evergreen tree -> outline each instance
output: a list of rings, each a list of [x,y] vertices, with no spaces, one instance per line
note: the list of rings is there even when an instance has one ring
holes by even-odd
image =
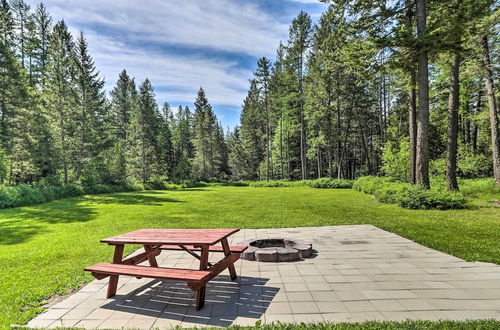
[[[31,65],[33,67],[30,71],[32,74],[35,84],[43,86],[45,82],[47,64],[48,60],[50,40],[49,39],[52,27],[52,19],[45,6],[41,3],[37,8],[34,14],[34,34],[31,39],[32,46],[31,49],[31,57],[33,57]]]
[[[172,138],[173,114],[168,103],[169,102],[165,102],[162,108],[161,119],[159,125],[159,136],[160,160],[161,172],[165,179],[171,179],[175,165],[175,157]]]
[[[291,106],[294,109],[293,114],[298,122],[299,126],[300,166],[301,179],[307,179],[307,152],[306,125],[304,113],[304,74],[306,63],[306,56],[310,45],[312,30],[312,23],[308,14],[302,11],[298,15],[292,22],[290,27],[287,57],[287,61],[291,73],[293,73],[296,82],[293,87],[295,95],[291,101]]]
[[[130,159],[129,170],[133,178],[145,184],[157,179],[162,175],[160,163],[161,150],[158,142],[160,117],[155,99],[154,91],[150,82],[147,78],[141,85],[139,89],[137,110],[132,115],[129,137],[130,143],[130,151],[129,155]]]
[[[260,111],[259,118],[262,123],[263,128],[262,130],[264,134],[262,137],[263,149],[265,153],[264,162],[266,180],[273,178],[272,152],[271,151],[272,147],[273,115],[271,112],[270,101],[269,97],[270,89],[271,72],[272,68],[270,60],[265,57],[261,57],[257,63],[257,69],[254,74],[257,87],[259,90],[259,105]]]
[[[244,178],[253,180],[262,178],[259,172],[259,166],[264,158],[264,150],[265,144],[262,143],[262,138],[265,132],[265,127],[263,127],[260,114],[259,97],[260,93],[258,89],[256,81],[252,80],[250,84],[250,88],[247,96],[244,101],[240,117],[241,125],[241,138],[245,155],[246,163],[244,171]]]
[[[12,11],[10,6],[8,0],[0,0],[0,42],[6,47],[12,47],[14,40],[14,21]]]
[[[137,110],[137,94],[134,80],[130,78],[124,69],[119,75],[117,82],[110,94],[111,98],[110,102],[111,104],[112,136],[113,143],[112,152],[109,157],[110,159],[110,168],[112,180],[121,183],[126,183],[128,175],[127,170],[129,161],[128,156],[128,152],[130,145],[130,139],[129,132],[131,129],[131,119],[133,115]]]
[[[245,178],[245,154],[240,134],[240,129],[237,125],[233,131],[228,133],[227,141],[228,151],[228,164],[231,172],[229,177],[234,180],[239,180]]]
[[[74,60],[74,72],[77,113],[75,117],[78,127],[74,133],[76,153],[72,155],[75,166],[75,180],[85,179],[94,182],[100,182],[104,171],[101,170],[101,165],[104,161],[103,156],[106,150],[109,146],[108,127],[110,123],[110,118],[105,100],[104,87],[104,80],[99,78],[99,73],[91,56],[88,51],[88,44],[82,31],[77,39],[76,44]]]
[[[32,98],[34,97],[33,92],[29,87],[26,75],[22,69],[20,64],[6,44],[0,42],[0,150],[6,154],[10,161],[9,173],[8,175],[10,183],[32,182],[37,171],[30,152],[33,143],[32,120],[31,122],[33,112],[31,106]]]
[[[173,179],[177,181],[181,181],[189,179],[191,176],[192,168],[191,160],[194,154],[193,146],[192,115],[188,107],[179,106],[176,116],[175,125],[173,129],[173,144],[175,159],[173,170]]]
[[[77,142],[75,134],[78,130],[78,126],[76,114],[77,102],[77,92],[75,84],[74,69],[74,56],[75,46],[71,35],[64,21],[60,21],[55,25],[50,37],[50,43],[47,67],[47,75],[46,82],[43,89],[44,104],[53,136],[55,158],[51,160],[57,164],[47,166],[56,170],[62,172],[62,182],[66,184],[74,180],[74,159],[71,157],[77,153]]]

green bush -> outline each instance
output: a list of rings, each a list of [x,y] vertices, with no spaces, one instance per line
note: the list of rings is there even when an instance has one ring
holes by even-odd
[[[315,188],[340,189],[348,189],[352,188],[353,182],[352,180],[342,179],[321,178],[316,180],[311,180],[305,184],[309,186]]]
[[[434,159],[429,162],[429,170],[431,177],[438,178],[441,183],[444,179],[444,178],[446,171],[446,160],[442,158],[437,158],[439,159]]]
[[[388,142],[383,150],[382,159],[382,170],[386,176],[391,177],[397,180],[404,181],[408,181],[410,169],[410,147],[408,142],[402,139],[399,146],[395,147]]]
[[[384,185],[380,185],[374,192],[373,195],[378,201],[385,203],[390,203],[399,204],[402,192],[405,188],[409,187],[409,184],[405,183],[389,182]]]
[[[353,185],[353,189],[369,194],[374,194],[377,189],[382,186],[390,183],[391,179],[390,178],[386,178],[370,176],[364,176],[354,181]]]
[[[490,194],[492,195],[499,194],[500,197],[500,187],[496,186],[493,178],[484,178],[482,179],[459,179],[460,193],[461,191],[464,195],[471,196],[476,196],[479,194]]]
[[[490,176],[492,171],[492,165],[491,158],[483,154],[474,154],[463,147],[459,148],[457,163],[457,175],[462,178],[484,178]],[[430,161],[430,172],[431,176],[435,177],[444,178],[446,171],[446,158],[439,158]]]
[[[401,192],[399,198],[399,206],[410,209],[437,209],[441,210],[452,209],[461,209],[466,207],[468,200],[464,195],[458,192],[451,192],[421,189],[418,187],[405,187]]]
[[[410,209],[437,209],[441,210],[450,209],[461,209],[467,206],[468,199],[462,193],[456,192],[449,192],[442,190],[438,187],[430,190],[422,189],[407,183],[397,182],[388,178],[384,178],[367,176],[360,178],[353,183],[353,188],[359,191],[371,194],[380,202],[397,204],[402,207]]]
[[[483,178],[489,176],[492,171],[492,165],[491,156],[489,157],[483,154],[474,154],[469,151],[465,151],[464,152],[462,148],[459,152],[457,163],[457,171],[459,176],[463,178]]]

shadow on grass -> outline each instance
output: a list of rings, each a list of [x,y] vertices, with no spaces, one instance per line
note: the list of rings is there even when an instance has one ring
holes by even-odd
[[[94,219],[96,215],[96,211],[93,207],[81,203],[82,198],[71,198],[39,205],[35,206],[11,209],[0,212],[0,245],[7,245],[23,243],[36,235],[51,231],[50,224],[61,224],[79,222],[86,222]]]
[[[158,194],[162,194],[157,192],[142,192],[138,193],[120,193],[108,195],[90,196],[86,196],[85,199],[90,202],[96,204],[111,204],[134,205],[162,206],[162,203],[183,203],[184,201],[163,197],[158,197],[153,195]]]
[[[68,198],[34,206],[8,209],[0,211],[0,245],[8,245],[19,244],[27,241],[37,235],[47,233],[55,230],[49,225],[54,224],[63,224],[79,222],[86,222],[96,219],[97,211],[93,204],[141,205],[156,206],[160,206],[164,203],[180,203],[184,201],[174,199],[156,196],[154,192],[149,192],[148,194],[140,193],[122,193],[103,195],[72,198]]]

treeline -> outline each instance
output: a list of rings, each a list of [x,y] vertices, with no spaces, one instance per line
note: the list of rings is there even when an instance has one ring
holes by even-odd
[[[429,188],[429,174],[446,175],[450,191],[458,189],[456,176],[473,177],[495,175],[496,183],[500,185],[498,117],[498,64],[499,56],[498,3],[488,0],[458,0],[442,1],[408,0],[402,1],[338,0],[332,2],[315,25],[307,13],[301,12],[291,23],[288,42],[279,45],[275,62],[263,57],[258,62],[243,108],[240,127],[234,131],[230,156],[232,173],[247,179],[302,179],[326,177],[353,178],[364,175],[388,175]]]
[[[22,0],[0,0],[0,183],[14,184],[43,182],[52,185],[78,183],[88,187],[96,184],[157,183],[168,181],[227,179],[229,174],[227,149],[224,133],[202,88],[198,93],[193,114],[187,107],[180,107],[174,112],[166,102],[159,110],[151,82],[147,79],[137,86],[135,80],[124,71],[120,73],[116,85],[107,99],[104,89],[104,81],[100,77],[89,51],[85,35],[72,36],[64,21],[53,23],[50,15],[42,3],[34,10]]]
[[[446,175],[449,190],[457,190],[456,176],[471,177],[494,176],[500,185],[500,138],[498,121],[499,5],[492,0],[405,0],[391,2],[367,0],[334,0],[315,25],[307,13],[301,12],[291,23],[288,40],[278,46],[275,60],[259,59],[246,97],[243,101],[240,126],[225,134],[202,88],[198,91],[193,112],[187,106],[172,110],[167,104],[158,107],[151,83],[147,79],[139,84],[123,70],[110,94],[106,95],[83,33],[73,37],[63,20],[54,24],[43,4],[32,10],[23,0],[0,0],[0,181],[9,184],[45,182],[51,184],[81,183],[86,186],[98,183],[111,184],[177,182],[189,180],[303,180],[325,177],[351,179],[364,175],[385,175],[429,188],[431,175]]]

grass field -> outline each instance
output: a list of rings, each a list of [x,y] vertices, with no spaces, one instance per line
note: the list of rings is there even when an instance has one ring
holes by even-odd
[[[99,239],[140,228],[196,228],[237,227],[246,228],[312,226],[352,224],[372,224],[418,242],[427,246],[466,259],[500,263],[500,208],[486,203],[492,197],[500,200],[499,196],[478,197],[471,208],[463,210],[437,211],[425,211],[407,210],[394,205],[377,203],[371,196],[351,190],[316,189],[304,187],[266,188],[240,187],[208,187],[169,191],[155,191],[123,193],[65,199],[29,207],[0,210],[0,328],[4,328],[13,323],[22,324],[39,312],[43,300],[57,293],[66,293],[69,289],[76,288],[92,277],[82,271],[83,267],[99,261],[109,260],[112,254],[112,247],[99,243]]]

